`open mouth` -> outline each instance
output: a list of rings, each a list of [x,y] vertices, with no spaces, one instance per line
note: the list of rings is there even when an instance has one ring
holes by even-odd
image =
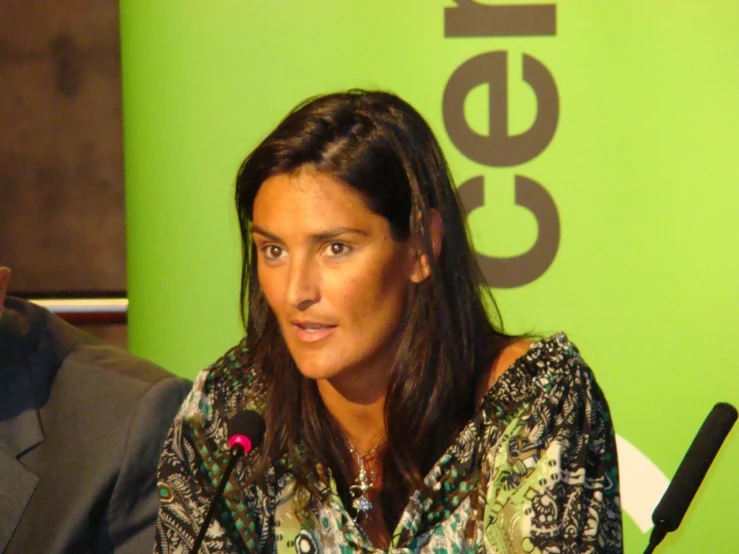
[[[333,334],[337,326],[333,325],[328,325],[313,323],[292,323],[293,326],[296,331],[297,338],[302,342],[311,343],[319,341]]]

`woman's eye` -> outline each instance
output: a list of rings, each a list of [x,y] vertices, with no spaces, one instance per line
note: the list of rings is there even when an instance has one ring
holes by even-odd
[[[281,256],[283,251],[281,247],[274,245],[268,245],[262,248],[264,254],[266,259],[276,259]]]
[[[349,251],[349,247],[345,244],[341,243],[330,243],[329,246],[329,251],[332,256],[339,256],[345,254]]]

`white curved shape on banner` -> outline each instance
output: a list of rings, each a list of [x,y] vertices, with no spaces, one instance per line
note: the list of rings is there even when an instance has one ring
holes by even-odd
[[[622,509],[633,519],[643,533],[647,533],[653,526],[651,519],[652,512],[661,498],[669,484],[669,480],[662,472],[645,454],[623,437],[617,434],[616,439],[618,458]]]

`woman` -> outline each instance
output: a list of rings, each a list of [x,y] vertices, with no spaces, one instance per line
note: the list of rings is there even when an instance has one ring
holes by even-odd
[[[296,108],[246,159],[238,174],[236,196],[243,243],[242,301],[247,338],[199,376],[170,433],[159,466],[160,506],[156,552],[189,552],[227,458],[225,420],[246,407],[262,412],[268,429],[264,444],[236,466],[222,506],[204,541],[210,552],[368,552],[380,549],[395,552],[622,552],[622,540],[614,434],[605,398],[575,347],[561,334],[536,342],[507,335],[491,323],[486,306],[490,307],[467,235],[464,217],[444,157],[428,125],[414,109],[398,97],[383,92],[353,91],[318,97]]]

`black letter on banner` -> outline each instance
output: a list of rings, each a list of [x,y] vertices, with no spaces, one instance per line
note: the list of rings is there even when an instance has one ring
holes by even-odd
[[[523,78],[532,87],[537,99],[537,112],[535,121],[529,129],[522,134],[508,135],[508,108],[507,51],[495,51],[478,55],[464,62],[451,76],[444,91],[443,102],[443,115],[447,131],[453,143],[468,158],[484,165],[502,167],[519,165],[533,159],[547,147],[555,133],[559,117],[559,102],[557,89],[553,77],[546,67],[533,57],[524,54],[523,65]],[[470,128],[464,117],[464,102],[470,91],[483,83],[489,85],[489,135],[480,135]]]
[[[556,255],[560,239],[560,223],[557,209],[553,199],[546,189],[537,182],[516,174],[515,183],[515,203],[530,210],[537,220],[538,230],[536,242],[526,253],[512,257],[492,257],[477,253],[477,259],[488,286],[500,288],[512,288],[526,285],[541,276],[551,265]],[[473,210],[484,205],[484,181],[482,175],[466,181],[458,189],[461,200],[468,214]]]
[[[549,36],[556,35],[556,6],[552,4],[536,5],[486,5],[478,4],[472,0],[456,0],[456,7],[445,8],[445,37],[479,37],[502,36]]]

